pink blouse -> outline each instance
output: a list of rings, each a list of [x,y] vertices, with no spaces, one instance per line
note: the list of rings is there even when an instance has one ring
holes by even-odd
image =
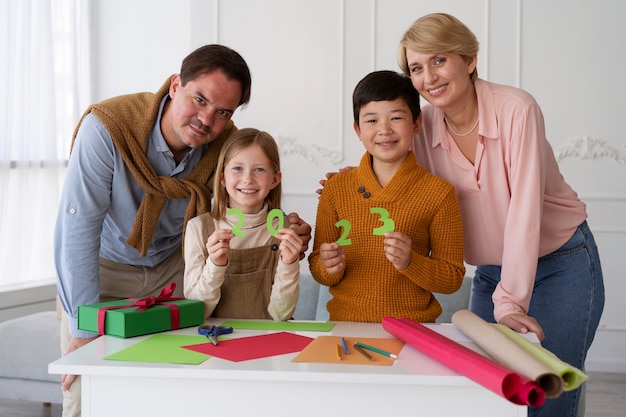
[[[501,280],[493,295],[496,321],[511,313],[528,311],[535,278],[538,257],[551,253],[569,240],[576,229],[587,217],[585,204],[579,200],[576,193],[563,179],[549,142],[546,137],[543,115],[534,98],[525,91],[512,87],[495,84],[480,79],[475,82],[479,111],[478,140],[474,166],[464,156],[446,129],[442,110],[429,105],[423,107],[424,124],[413,141],[413,148],[418,163],[434,174],[443,178],[455,186],[463,218],[465,261],[472,265],[502,265]]]

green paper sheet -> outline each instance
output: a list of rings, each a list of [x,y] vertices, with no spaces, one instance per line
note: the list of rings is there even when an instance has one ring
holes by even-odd
[[[227,320],[220,325],[223,326],[229,326],[235,329],[246,330],[268,330],[289,331],[293,332],[298,331],[312,331],[327,332],[331,331],[335,324],[331,322],[314,322],[282,321],[267,321]]]
[[[576,389],[588,378],[581,370],[561,360],[550,351],[538,345],[534,344],[506,326],[499,324],[493,324],[494,327],[538,360],[551,369],[564,380],[565,384],[564,391],[568,391]]]
[[[198,365],[211,357],[211,356],[185,349],[182,346],[206,343],[208,338],[201,336],[194,336],[163,334],[155,334],[127,348],[103,358],[109,360],[162,363]]]

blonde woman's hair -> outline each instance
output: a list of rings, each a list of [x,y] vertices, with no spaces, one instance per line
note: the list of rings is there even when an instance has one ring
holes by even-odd
[[[422,17],[416,20],[401,38],[398,50],[398,63],[401,69],[405,74],[410,75],[406,55],[406,49],[422,53],[450,53],[459,55],[467,61],[477,55],[479,48],[479,43],[473,32],[464,24],[456,18],[448,14],[440,13],[434,13]],[[472,82],[477,78],[477,68],[469,75]]]
[[[237,131],[230,136],[224,144],[222,148],[218,159],[218,163],[214,177],[214,182],[213,187],[214,197],[212,215],[216,220],[221,220],[225,217],[229,200],[229,196],[225,188],[222,184],[222,178],[225,166],[241,151],[251,146],[256,145],[261,149],[268,159],[275,174],[280,172],[280,161],[278,147],[274,139],[269,133],[252,128],[245,128]],[[279,182],[269,193],[265,200],[270,210],[274,208],[280,208],[282,193],[281,183]]]

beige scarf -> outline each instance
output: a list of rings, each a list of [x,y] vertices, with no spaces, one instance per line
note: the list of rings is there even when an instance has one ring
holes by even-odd
[[[214,140],[197,165],[185,179],[178,179],[167,176],[157,176],[146,156],[147,141],[156,119],[161,99],[168,93],[171,77],[164,84],[157,93],[141,93],[111,98],[90,106],[82,116],[74,133],[72,147],[82,121],[87,114],[92,113],[102,122],[111,136],[114,144],[137,183],[146,191],[136,215],[132,229],[125,241],[140,252],[141,256],[146,256],[153,235],[166,198],[190,199],[185,215],[185,224],[191,218],[211,210],[211,189],[214,172],[221,147],[230,134],[236,130],[232,120],[220,135]]]

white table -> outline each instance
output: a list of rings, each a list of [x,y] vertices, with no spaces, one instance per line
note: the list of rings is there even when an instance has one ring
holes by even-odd
[[[527,408],[515,405],[465,377],[459,375],[408,345],[404,346],[393,366],[350,365],[290,362],[298,353],[235,363],[213,357],[199,365],[187,365],[112,361],[102,359],[148,337],[144,336],[126,339],[104,336],[50,364],[49,372],[53,374],[76,374],[82,376],[82,417],[139,416],[288,416],[292,417],[349,416],[361,417],[376,416],[515,417],[527,416]],[[338,322],[330,333],[297,332],[310,337],[329,335],[351,337],[392,337],[378,324]],[[471,342],[451,324],[428,326],[454,340],[466,343]],[[236,330],[232,337],[252,336],[271,331]],[[169,332],[175,334],[196,335],[197,327]]]

